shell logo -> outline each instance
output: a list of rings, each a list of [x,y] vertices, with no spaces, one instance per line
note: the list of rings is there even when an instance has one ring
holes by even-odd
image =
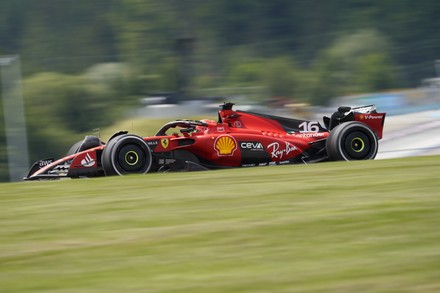
[[[235,151],[237,148],[237,144],[234,138],[230,136],[219,136],[216,140],[214,144],[214,146],[219,156],[232,156]]]
[[[360,119],[363,120],[365,118],[364,115],[360,115]]]

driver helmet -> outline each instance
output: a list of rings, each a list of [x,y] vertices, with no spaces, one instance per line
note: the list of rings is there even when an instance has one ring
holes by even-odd
[[[214,120],[208,119],[201,119],[203,120],[199,120],[202,122],[208,124],[208,126],[200,126],[202,125],[196,126],[196,132],[203,133],[209,129],[209,126],[216,125],[216,122]]]

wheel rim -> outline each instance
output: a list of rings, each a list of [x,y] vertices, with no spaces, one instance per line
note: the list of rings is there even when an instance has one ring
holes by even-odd
[[[128,165],[133,166],[137,164],[139,160],[139,157],[137,153],[133,151],[130,151],[125,154],[125,161]]]
[[[360,160],[368,158],[371,154],[372,150],[372,145],[368,135],[361,131],[355,131],[348,134],[345,138],[344,148],[344,152],[349,159]]]
[[[353,139],[352,138],[351,145],[352,150],[358,153],[363,151],[365,147],[365,144],[362,138],[357,137]]]
[[[146,151],[142,149],[139,145],[135,144],[124,144],[118,149],[116,161],[117,162],[116,167],[122,173],[143,173],[149,166],[149,162]]]

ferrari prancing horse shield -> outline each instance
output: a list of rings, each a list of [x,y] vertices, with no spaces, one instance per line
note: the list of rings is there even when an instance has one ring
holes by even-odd
[[[168,138],[165,138],[161,139],[161,144],[164,149],[168,148],[169,144],[169,140]]]

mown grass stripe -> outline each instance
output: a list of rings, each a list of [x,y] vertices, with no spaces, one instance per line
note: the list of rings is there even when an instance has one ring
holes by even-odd
[[[440,290],[440,197],[438,180],[440,173],[440,157],[420,157],[411,159],[254,168],[188,173],[175,173],[78,180],[1,184],[0,197],[0,292],[436,292]]]

